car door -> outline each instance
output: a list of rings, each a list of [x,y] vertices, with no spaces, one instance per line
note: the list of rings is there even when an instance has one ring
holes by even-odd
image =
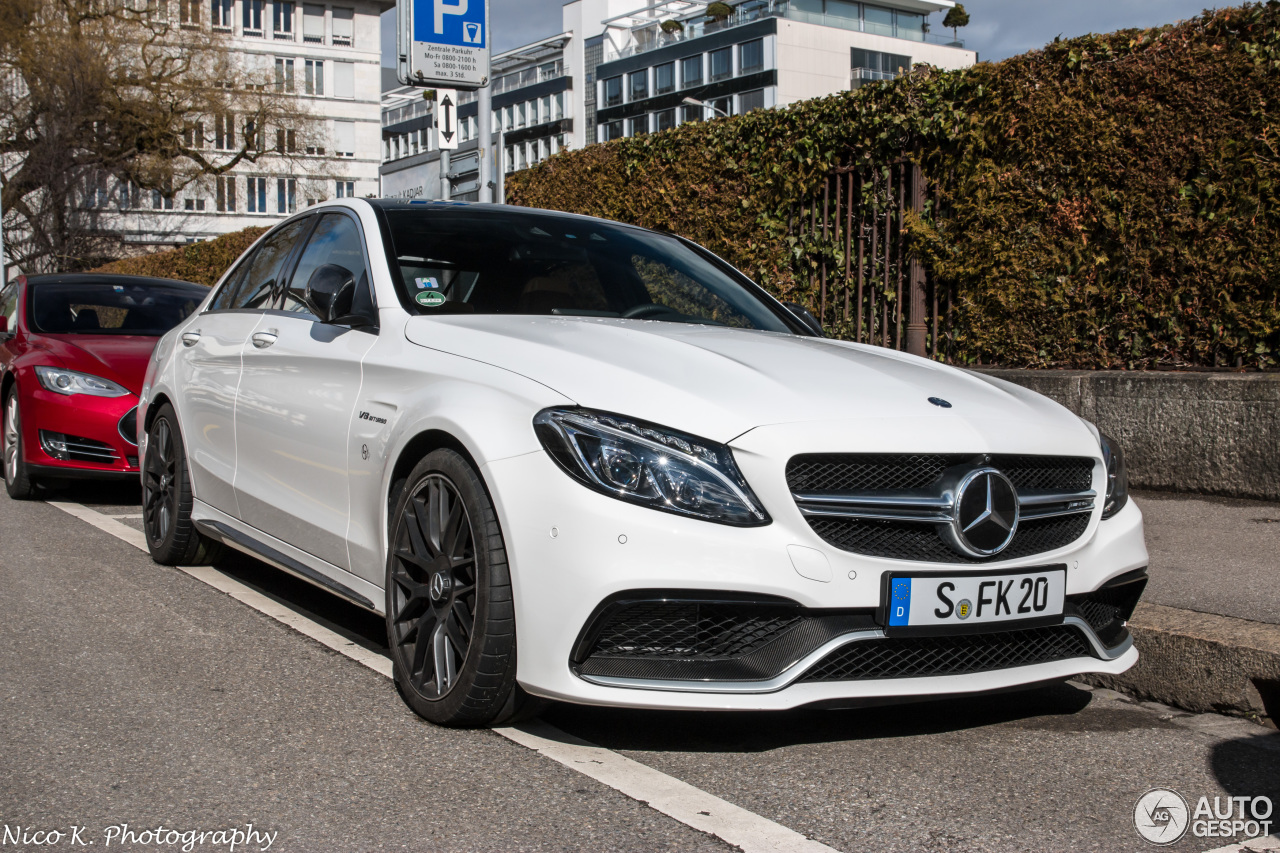
[[[176,360],[178,404],[197,499],[231,515],[239,516],[233,488],[237,451],[234,415],[244,346],[276,294],[278,280],[287,266],[309,221],[304,218],[285,223],[239,263],[203,314],[180,335],[181,356]]]
[[[235,490],[243,522],[342,569],[350,568],[346,537],[349,519],[348,464],[348,435],[361,385],[363,357],[377,339],[375,328],[322,324],[303,301],[307,282],[318,267],[335,263],[350,272],[359,292],[355,302],[375,322],[366,253],[357,219],[342,211],[321,213],[308,238],[287,287],[281,290],[279,308],[264,315],[243,350],[243,369],[235,416],[238,451]]]

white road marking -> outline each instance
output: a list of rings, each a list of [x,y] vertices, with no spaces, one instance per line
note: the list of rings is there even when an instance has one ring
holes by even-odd
[[[585,775],[690,827],[719,838],[747,853],[839,853],[833,849],[801,834],[622,755],[573,736],[542,722],[535,721],[517,726],[493,729],[496,734],[541,754],[574,771]],[[354,643],[211,567],[180,567],[183,572],[390,679],[392,675],[391,660]],[[48,502],[55,507],[149,554],[144,534],[108,516],[73,502]]]

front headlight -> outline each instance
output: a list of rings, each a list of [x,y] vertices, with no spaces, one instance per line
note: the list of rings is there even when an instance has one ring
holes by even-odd
[[[114,398],[131,394],[127,389],[112,381],[84,373],[47,366],[36,366],[35,371],[42,386],[49,391],[69,396],[80,394],[101,397]]]
[[[1106,494],[1103,509],[1102,518],[1107,519],[1117,514],[1125,505],[1128,499],[1128,484],[1127,471],[1122,450],[1114,440],[1102,433],[1098,434],[1107,476]]]
[[[674,431],[610,414],[577,409],[547,409],[534,418],[534,428],[546,451],[568,474],[590,488],[617,499],[668,512],[735,526],[761,526],[771,521],[738,470],[728,447]]]

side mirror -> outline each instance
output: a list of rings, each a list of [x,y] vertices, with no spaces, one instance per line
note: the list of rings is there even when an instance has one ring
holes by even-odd
[[[356,287],[353,273],[340,265],[326,264],[315,269],[307,284],[305,294],[306,302],[311,310],[323,323],[331,324],[350,315]]]
[[[821,323],[818,320],[807,308],[797,303],[789,302],[784,304],[790,311],[797,318],[810,330],[820,337],[825,337],[825,333]]]

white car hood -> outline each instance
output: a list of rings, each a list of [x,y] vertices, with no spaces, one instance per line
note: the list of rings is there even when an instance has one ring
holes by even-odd
[[[615,412],[725,443],[760,425],[876,419],[879,423],[936,419],[938,432],[982,434],[982,424],[1000,423],[1003,431],[1088,434],[1082,422],[1055,402],[1016,386],[883,348],[781,334],[666,322],[563,317],[456,315],[412,318],[406,325],[406,337],[415,344],[487,363],[530,378],[589,408]],[[929,403],[930,396],[951,402],[951,410]]]

